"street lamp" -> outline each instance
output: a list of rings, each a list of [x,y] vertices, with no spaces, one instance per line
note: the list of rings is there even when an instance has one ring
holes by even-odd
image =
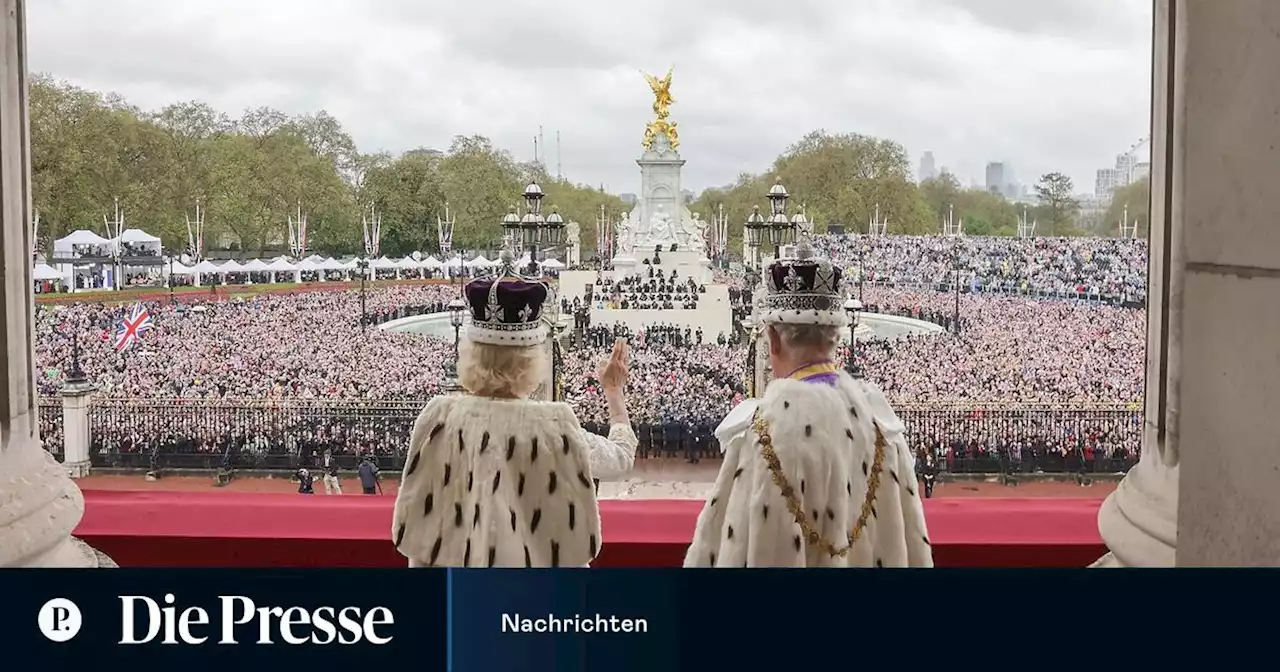
[[[753,257],[750,265],[753,267],[757,265],[758,259],[758,251],[762,241],[764,231],[768,229],[768,223],[764,217],[760,212],[759,206],[753,206],[752,214],[748,217],[744,227],[744,234],[746,238],[748,247],[752,251]]]
[[[87,381],[87,377],[82,368],[81,363],[81,351],[78,338],[79,330],[79,323],[71,327],[72,357],[70,369],[67,373],[66,380],[67,384],[76,385],[82,384]]]
[[[782,246],[793,241],[796,226],[786,215],[787,203],[789,196],[779,177],[769,191],[767,195],[771,205],[771,214],[767,223],[771,243],[774,247],[774,259],[780,259]]]
[[[863,307],[862,301],[850,297],[845,302],[843,307],[849,318],[849,352],[846,361],[846,370],[852,377],[859,378],[861,374],[856,358],[857,353],[856,330],[858,323],[859,314]]]
[[[169,269],[167,280],[171,304],[176,304],[173,272],[174,256],[171,252],[167,257],[168,265],[168,271]]]
[[[520,241],[523,249],[530,253],[529,275],[537,273],[537,259],[541,237],[546,225],[546,221],[541,213],[541,202],[545,195],[537,183],[531,181],[524,190],[524,198],[526,202],[525,214],[520,221]]]
[[[356,266],[359,272],[360,278],[361,321],[362,329],[366,327],[368,323],[366,307],[366,277],[369,266],[368,260],[362,258],[357,261]]]
[[[455,333],[454,346],[454,355],[455,365],[459,354],[460,328],[463,326],[464,318],[465,305],[461,298],[456,297],[448,303],[448,307],[450,323],[453,328]]]
[[[867,247],[864,243],[859,246],[859,263],[858,286],[858,301],[863,301],[863,282],[865,273],[864,264],[864,257]]]

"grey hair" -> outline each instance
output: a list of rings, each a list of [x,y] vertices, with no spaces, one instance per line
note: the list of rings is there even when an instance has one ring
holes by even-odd
[[[771,339],[776,337],[784,348],[791,351],[799,351],[831,356],[840,344],[840,327],[826,325],[775,323],[768,326],[768,332]]]
[[[541,346],[509,347],[474,342],[464,338],[459,344],[458,379],[460,385],[469,392],[477,396],[527,399],[543,383],[548,371],[547,358]]]

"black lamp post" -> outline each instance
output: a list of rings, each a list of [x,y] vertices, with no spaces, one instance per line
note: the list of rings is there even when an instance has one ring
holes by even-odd
[[[779,260],[782,246],[794,241],[796,224],[789,220],[786,213],[789,194],[778,178],[767,194],[771,205],[771,214],[767,223],[771,243],[774,247],[774,258]]]
[[[360,277],[361,322],[362,328],[367,327],[368,323],[366,307],[366,277],[369,266],[368,260],[361,258],[356,264]]]
[[[167,258],[169,271],[167,281],[171,304],[176,304],[174,280],[173,274],[174,256],[171,252]]]
[[[748,247],[753,251],[753,256],[758,255],[758,251],[761,244],[764,232],[768,229],[768,224],[765,218],[760,212],[759,206],[753,206],[752,214],[748,217],[744,227],[744,235],[746,238]],[[751,265],[755,266],[756,259],[751,259]]]
[[[953,333],[959,336],[960,330],[959,316],[960,314],[960,279],[961,263],[960,259],[961,243],[957,236],[956,244],[953,248],[954,292]]]
[[[450,323],[454,331],[454,343],[453,358],[448,371],[449,378],[451,378],[450,385],[456,382],[458,373],[457,364],[459,356],[460,330],[464,322],[465,303],[460,297],[456,297],[447,304]]]
[[[87,377],[82,368],[81,363],[81,353],[78,336],[79,334],[79,324],[71,325],[72,356],[70,369],[67,373],[66,380],[67,384],[82,384],[87,381]]]
[[[859,263],[858,286],[858,300],[860,303],[863,299],[863,282],[865,273],[864,264],[864,256],[867,248],[865,244],[859,246]]]
[[[846,360],[846,371],[853,377],[857,378],[861,377],[861,372],[857,362],[857,352],[856,329],[858,322],[859,314],[863,307],[861,301],[857,299],[849,298],[844,302],[844,308],[849,318],[849,351]]]
[[[524,216],[517,216],[513,209],[502,219],[502,227],[509,245],[513,248],[519,247],[530,252],[530,263],[527,269],[530,275],[539,274],[538,255],[541,247],[554,248],[561,244],[565,228],[565,224],[561,215],[554,209],[545,219],[541,212],[541,202],[545,195],[536,182],[530,182],[523,193],[526,204]]]

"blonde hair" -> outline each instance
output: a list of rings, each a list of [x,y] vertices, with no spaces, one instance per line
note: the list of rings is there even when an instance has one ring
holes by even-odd
[[[474,342],[465,338],[459,343],[458,382],[467,391],[476,396],[526,399],[544,382],[547,375],[547,357],[540,346],[509,347]]]
[[[840,327],[824,325],[776,323],[769,325],[767,332],[770,339],[775,339],[785,350],[817,356],[831,357],[840,343]]]

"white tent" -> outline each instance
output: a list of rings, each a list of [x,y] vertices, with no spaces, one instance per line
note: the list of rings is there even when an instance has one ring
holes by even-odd
[[[267,264],[267,270],[274,272],[294,272],[296,269],[294,265],[285,257],[278,257],[269,264]]]
[[[175,260],[170,266],[169,269],[170,274],[175,275],[192,275],[194,272],[193,268],[187,266]]]
[[[111,241],[98,235],[92,231],[86,230],[77,230],[66,236],[55,241],[55,249],[65,246],[69,249],[71,245],[104,245],[110,243]]]
[[[131,229],[123,230],[117,241],[125,243],[135,243],[157,244],[161,243],[161,239],[145,232],[139,229]]]
[[[242,270],[246,272],[269,272],[272,270],[268,265],[260,259],[253,259],[242,266]]]
[[[191,272],[199,274],[218,274],[223,272],[222,269],[206,259],[200,262],[191,268]]]
[[[398,268],[405,270],[415,270],[421,267],[419,262],[411,257],[408,256],[396,263]]]
[[[566,265],[553,258],[546,258],[540,264],[543,269],[563,269]]]
[[[320,264],[310,258],[307,258],[296,264],[294,270],[301,272],[315,272],[321,270]]]
[[[244,267],[234,260],[228,260],[218,267],[218,272],[223,273],[244,272]]]
[[[433,256],[429,256],[420,262],[422,268],[437,269],[442,267],[445,265]]]
[[[464,265],[460,257],[461,256],[455,256],[443,264],[446,266],[452,268],[459,268]]]
[[[33,271],[33,279],[37,281],[52,281],[63,280],[62,274],[52,267],[43,263],[35,264]]]
[[[354,270],[358,268],[358,265],[361,259],[357,257],[348,260],[340,263],[344,270]]]
[[[478,255],[474,258],[464,264],[467,266],[473,268],[483,268],[491,266],[493,264],[482,255]]]
[[[328,271],[338,271],[345,270],[345,266],[340,262],[333,258],[329,258],[322,261],[319,266],[321,270]]]
[[[392,270],[398,268],[397,263],[384,256],[371,262],[370,266],[375,269],[380,270],[385,270],[383,269]]]

